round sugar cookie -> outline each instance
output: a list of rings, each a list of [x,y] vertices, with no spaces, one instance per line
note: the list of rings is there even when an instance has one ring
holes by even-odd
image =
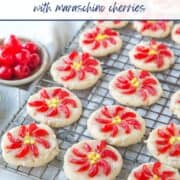
[[[158,42],[154,40],[149,41],[151,42],[142,42],[134,47],[129,53],[129,56],[132,63],[133,64],[137,67],[141,69],[142,69],[153,72],[158,71],[162,71],[167,69],[173,65],[174,63],[174,55],[173,51],[169,49],[167,45],[164,43]]]
[[[43,88],[38,92],[33,95],[28,99],[27,106],[27,113],[33,118],[37,121],[44,123],[52,127],[63,127],[69,125],[73,123],[79,119],[82,112],[82,105],[78,97],[66,89],[64,88],[57,87],[53,87],[51,88]]]
[[[147,36],[157,38],[164,38],[168,36],[171,31],[172,25],[173,25],[173,21],[153,21],[143,20],[141,21],[134,21],[133,25],[135,29],[139,32],[144,36]]]
[[[65,154],[64,159],[64,171],[69,180],[76,180],[74,179],[83,180],[114,180],[121,170],[122,165],[123,161],[120,154],[119,153],[116,149],[108,145],[107,145],[105,141],[87,140],[85,140],[75,144],[70,148],[69,148]]]
[[[176,168],[180,168],[180,125],[178,125],[171,123],[172,124],[162,126],[155,129],[150,133],[149,137],[146,142],[147,143],[147,147],[150,153],[157,159],[162,163],[163,163]]]
[[[72,51],[70,54],[60,57],[59,60],[55,61],[52,66],[51,69],[51,74],[54,80],[55,81],[61,84],[65,87],[71,89],[77,90],[86,89],[94,85],[99,79],[102,75],[102,70],[100,62],[96,59],[92,57],[89,53],[81,53],[76,51]]]
[[[142,164],[136,168],[132,170],[132,171],[129,176],[127,180],[176,180],[180,179],[180,176],[178,170],[174,168],[167,166],[159,162],[152,162],[150,163],[146,163]]]
[[[127,26],[128,22],[129,21],[119,21],[121,20],[108,21],[98,20],[100,21],[95,21],[95,23],[98,27],[102,27],[115,29],[119,29],[124,27]]]
[[[115,100],[122,104],[129,106],[139,107],[140,106],[148,106],[156,102],[161,96],[163,92],[161,86],[159,82],[150,72],[144,70],[140,70],[131,69],[120,72],[116,75],[112,80],[109,85],[109,87],[110,93]]]
[[[93,112],[89,119],[87,123],[88,129],[93,138],[100,140],[106,140],[109,144],[117,146],[126,146],[140,142],[145,132],[145,122],[143,118],[138,115],[135,111],[129,108],[118,105],[115,105],[111,106],[104,106]]]
[[[89,29],[82,33],[80,37],[80,41],[79,42],[80,46],[84,52],[87,52],[93,56],[98,57],[106,56],[110,54],[118,52],[121,49],[122,45],[122,40],[118,32],[113,30],[109,28],[103,28],[95,27],[90,29]]]
[[[180,118],[180,90],[177,91],[177,92],[172,95],[170,103],[170,109],[173,113],[174,114],[179,118]]]
[[[5,161],[10,164],[12,165],[19,166],[19,165],[27,167],[35,167],[42,166],[53,160],[55,156],[59,153],[59,150],[57,140],[53,130],[46,125],[44,124],[40,124],[30,123],[32,124],[18,126],[14,128],[7,131],[3,136],[1,143],[2,155]]]
[[[173,39],[176,43],[180,44],[180,22],[179,24],[175,24],[172,30],[172,32],[171,37],[172,35],[172,41]]]

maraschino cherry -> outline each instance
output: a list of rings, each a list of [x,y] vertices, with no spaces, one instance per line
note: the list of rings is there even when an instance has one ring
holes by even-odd
[[[5,39],[3,43],[0,47],[0,79],[9,80],[23,79],[31,75],[35,71],[37,70],[41,63],[41,59],[38,46],[33,42],[28,41],[24,42],[19,39],[14,35],[10,35],[7,39]]]

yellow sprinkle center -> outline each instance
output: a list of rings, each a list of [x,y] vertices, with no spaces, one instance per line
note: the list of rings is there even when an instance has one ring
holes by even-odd
[[[155,49],[151,49],[148,54],[151,55],[156,55],[158,53]]]
[[[99,153],[94,152],[90,152],[87,156],[91,164],[95,164],[101,157]]]
[[[53,98],[49,100],[47,100],[47,104],[49,108],[54,108],[58,107],[58,106],[60,102],[58,98]]]
[[[115,124],[120,124],[122,120],[121,119],[119,116],[117,116],[113,118],[112,123]]]
[[[76,70],[80,70],[82,66],[82,62],[81,61],[79,62],[74,61],[72,65],[72,69],[73,68]]]
[[[108,38],[108,35],[102,34],[98,34],[95,39],[98,41],[104,40],[104,39]]]
[[[156,175],[154,175],[153,178],[153,180],[160,180],[160,178]]]
[[[180,141],[180,136],[175,136],[171,137],[169,141],[171,145],[172,144],[179,143]]]
[[[134,87],[138,88],[136,87],[139,87],[140,83],[137,78],[133,78],[131,81],[131,83]]]
[[[28,135],[27,134],[24,138],[24,144],[35,144],[35,140],[31,137]]]

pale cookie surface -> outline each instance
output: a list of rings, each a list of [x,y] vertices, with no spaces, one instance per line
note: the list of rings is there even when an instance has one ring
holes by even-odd
[[[117,146],[126,146],[140,142],[145,132],[145,122],[143,118],[141,117],[134,111],[132,109],[117,105],[112,105],[114,106],[106,106],[102,107],[94,112],[92,114],[88,120],[87,125],[88,125],[88,129],[91,135],[96,139],[101,140],[105,140],[110,144]]]
[[[12,165],[19,166],[19,165],[27,167],[35,167],[42,166],[53,160],[55,156],[59,153],[58,145],[56,137],[52,129],[47,126],[48,125],[31,123],[32,124],[26,125],[22,125],[14,128],[5,133],[2,139],[1,145],[2,151],[2,155],[5,161],[10,164]]]
[[[135,21],[133,22],[134,28],[144,36],[154,37],[155,38],[164,38],[168,36],[171,30],[173,23],[172,21],[151,21],[143,20],[141,21]]]
[[[80,53],[76,51],[72,51],[71,53],[62,57],[58,60],[54,62],[51,68],[51,74],[54,80],[62,85],[67,88],[77,90],[86,89],[94,85],[102,75],[102,70],[100,62],[96,59],[91,56],[87,53]]]
[[[78,97],[66,89],[64,88],[57,87],[53,87],[51,88],[44,88],[40,90],[40,91],[33,95],[28,99],[27,106],[27,113],[37,121],[44,123],[52,127],[63,127],[71,124],[79,119],[82,112],[82,106],[80,101]]]
[[[171,51],[165,43],[158,42],[154,40],[149,41],[151,42],[142,42],[134,47],[130,52],[129,54],[130,60],[135,66],[141,69],[154,72],[157,71],[162,71],[167,69],[173,65],[174,63],[174,55],[173,51]]]
[[[147,140],[147,147],[150,153],[157,159],[162,163],[163,163],[176,168],[180,168],[180,125],[178,125],[171,123],[172,124],[162,126],[156,129],[151,132],[148,139]]]
[[[121,156],[118,151],[114,148],[108,145],[107,145],[105,141],[87,140],[85,140],[73,145],[72,147],[68,149],[64,157],[64,171],[69,180],[76,180],[74,179],[83,180],[115,180],[116,176],[120,173],[122,165],[122,160]]]
[[[177,92],[172,95],[170,103],[170,109],[179,119],[180,117],[180,90],[177,91]]]
[[[95,22],[97,26],[102,27],[115,29],[119,29],[124,27],[127,26],[128,22],[129,21],[119,21],[121,20],[107,21],[100,20]]]
[[[172,38],[176,43],[180,44],[180,24],[175,24],[172,30]]]
[[[118,32],[113,30],[109,28],[102,28],[96,27],[87,30],[81,34],[79,43],[80,45],[80,46],[84,52],[88,52],[89,53],[93,56],[99,57],[106,56],[113,53],[119,52],[122,46],[122,40]]]
[[[116,75],[112,80],[109,85],[109,87],[110,93],[115,100],[122,104],[129,106],[139,107],[140,106],[147,106],[152,104],[156,102],[161,96],[163,92],[160,84],[158,80],[149,72],[142,70],[129,69],[121,72]]]
[[[174,168],[167,166],[159,162],[152,162],[150,163],[146,163],[142,164],[136,168],[132,170],[132,171],[129,176],[127,180],[179,180],[180,178],[180,176],[178,170]]]

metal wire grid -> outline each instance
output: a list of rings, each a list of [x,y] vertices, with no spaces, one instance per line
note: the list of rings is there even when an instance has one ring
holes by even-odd
[[[53,179],[66,180],[63,170],[63,157],[66,150],[75,143],[83,139],[92,139],[87,130],[86,123],[91,113],[102,105],[111,105],[116,103],[109,94],[108,88],[108,84],[115,74],[122,70],[134,67],[130,63],[128,57],[128,53],[134,45],[138,44],[140,41],[149,39],[143,37],[139,34],[134,32],[131,28],[127,28],[121,31],[121,34],[124,44],[121,52],[117,53],[105,58],[101,59],[103,63],[103,69],[104,75],[98,83],[91,89],[84,91],[74,91],[80,98],[83,104],[84,110],[83,114],[78,122],[70,126],[56,130],[56,134],[58,139],[61,152],[54,160],[47,165],[42,167],[36,168],[13,167],[4,162],[1,155],[0,158],[0,168],[4,168],[27,176],[34,179],[46,179],[48,180]],[[162,73],[155,73],[162,85],[164,93],[160,100],[155,104],[150,107],[144,108],[134,108],[146,121],[147,130],[144,139],[146,139],[150,131],[156,127],[171,122],[179,123],[175,116],[173,116],[169,110],[169,101],[171,96],[180,86],[180,47],[176,45],[170,40],[166,39],[165,41],[174,52],[176,57],[174,66],[170,69]],[[147,150],[145,144],[143,142],[126,148],[118,148],[123,157],[124,161],[123,168],[120,174],[117,178],[117,180],[125,180],[131,170],[139,164],[154,160]],[[18,125],[28,123],[33,120],[26,114],[25,103],[24,105],[3,130],[0,134],[0,138],[6,130]],[[59,86],[51,78],[48,72],[38,83],[33,89],[32,93],[38,91],[40,88],[45,87]],[[86,22],[65,49],[65,53],[67,53],[73,49],[79,49],[78,44],[79,34],[86,28],[92,26],[92,23]]]

